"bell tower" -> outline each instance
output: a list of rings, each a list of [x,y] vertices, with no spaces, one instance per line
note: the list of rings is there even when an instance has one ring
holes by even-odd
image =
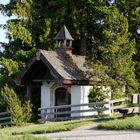
[[[56,48],[62,47],[65,48],[71,48],[72,46],[72,41],[74,40],[68,30],[65,25],[61,28],[61,29],[56,36],[55,40],[56,38]]]

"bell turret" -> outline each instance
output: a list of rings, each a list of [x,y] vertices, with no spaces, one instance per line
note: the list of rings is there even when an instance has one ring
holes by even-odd
[[[72,46],[72,41],[74,40],[68,30],[65,25],[64,25],[58,33],[55,39],[56,39],[56,48],[60,47],[71,48]]]

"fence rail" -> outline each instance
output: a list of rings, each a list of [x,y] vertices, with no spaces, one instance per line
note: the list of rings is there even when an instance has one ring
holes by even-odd
[[[110,109],[104,106],[109,104],[107,103],[109,102],[104,102],[105,101],[101,102],[98,102],[82,104],[68,105],[54,106],[46,108],[39,108],[38,110],[42,112],[38,115],[42,118],[38,120],[40,121],[39,122],[51,121],[66,120],[82,118],[88,117],[97,116],[99,115],[101,111],[106,111]],[[89,114],[86,114],[87,113]]]
[[[12,124],[11,119],[11,117],[9,113],[5,112],[0,112],[0,126],[11,125]]]
[[[44,111],[50,109],[58,109],[63,108],[76,107],[86,106],[90,106],[101,105],[107,104],[109,103],[104,101],[102,102],[96,102],[83,104],[67,105],[55,106],[54,106],[46,108],[40,108],[38,109],[39,111],[44,110]]]
[[[112,112],[113,114],[114,110],[124,107],[125,104],[121,105],[116,104],[119,103],[121,103],[126,101],[129,99],[127,98],[120,98],[122,99],[113,100],[106,102],[105,101],[101,102],[97,102],[82,104],[68,105],[54,106],[46,108],[40,108],[37,110],[41,112],[38,115],[42,118],[38,120],[39,122],[52,121],[67,120],[83,118],[91,117],[95,116],[99,116],[102,111],[110,111],[111,114]],[[110,115],[109,113],[108,115]],[[87,113],[89,114],[86,114]]]
[[[126,101],[130,100],[127,98],[119,98],[121,99],[111,100],[110,103],[111,113],[113,114],[115,110],[122,108],[125,106],[126,106]],[[120,103],[120,105],[117,105],[115,104]],[[122,103],[123,103],[123,104],[122,105]]]

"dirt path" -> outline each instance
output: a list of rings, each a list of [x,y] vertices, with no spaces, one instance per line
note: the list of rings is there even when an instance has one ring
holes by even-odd
[[[42,136],[47,137],[52,139],[56,139],[56,140],[61,138],[65,140],[139,140],[140,138],[140,132],[138,131],[120,131],[104,130],[97,130],[95,124],[90,124],[90,125],[75,129],[71,131],[67,132],[52,133],[50,134],[39,135],[37,136]]]

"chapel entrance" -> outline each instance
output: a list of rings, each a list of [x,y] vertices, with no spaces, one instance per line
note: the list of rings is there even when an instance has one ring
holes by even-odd
[[[33,105],[32,109],[33,113],[33,120],[35,121],[39,119],[38,112],[38,108],[40,108],[41,104],[41,86],[38,84],[34,84],[36,85],[32,85],[31,98],[31,102]]]
[[[66,105],[70,105],[71,103],[71,97],[70,90],[68,87],[67,89],[63,87],[59,87],[61,88],[57,88],[55,91],[55,106]],[[70,111],[70,108],[63,108],[61,109],[57,109],[56,112]],[[56,115],[56,117],[66,117],[71,115],[69,114],[64,114],[60,115]]]

